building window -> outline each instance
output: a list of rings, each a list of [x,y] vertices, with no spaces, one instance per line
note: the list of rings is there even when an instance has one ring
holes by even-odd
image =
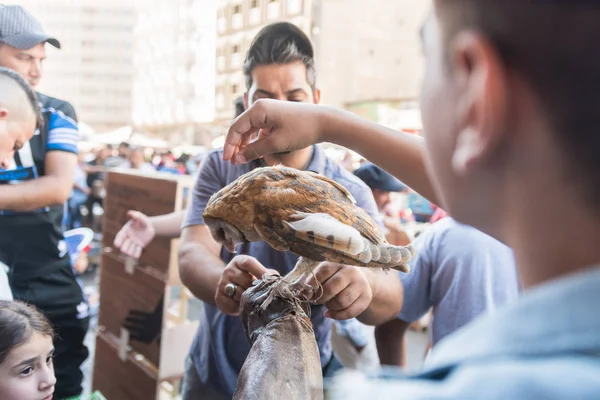
[[[226,18],[222,17],[218,19],[218,31],[220,32],[224,32],[227,28],[227,22]]]
[[[242,6],[241,4],[237,4],[233,6],[232,25],[233,30],[234,29],[241,29],[243,25],[243,21]]]
[[[287,14],[291,16],[294,15],[300,14],[302,10],[302,0],[287,0]]]
[[[267,7],[267,18],[273,20],[273,19],[277,19],[281,16],[281,11],[280,2],[276,0],[269,0],[269,3]]]
[[[258,1],[257,0],[253,0],[251,4],[248,21],[250,26],[254,26],[260,24],[261,22],[262,14],[261,10],[258,5]]]
[[[220,109],[222,109],[225,105],[225,100],[223,94],[220,92],[218,92],[216,98],[216,107]]]
[[[242,61],[241,46],[238,44],[236,44],[232,46],[232,52],[230,60],[230,67],[233,68],[237,68],[241,66]]]
[[[225,64],[226,60],[224,56],[218,56],[217,59],[217,69],[220,71],[224,69],[225,68]]]

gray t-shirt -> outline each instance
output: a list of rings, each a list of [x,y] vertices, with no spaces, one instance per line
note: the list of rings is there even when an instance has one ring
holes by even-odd
[[[229,316],[219,311],[217,307],[209,304],[204,304],[198,332],[190,351],[190,355],[201,380],[223,394],[231,397],[235,391],[238,374],[250,350],[250,346],[242,327],[239,317]],[[204,160],[199,171],[191,203],[183,227],[205,224],[202,215],[211,196],[216,192],[249,171],[263,165],[259,160],[243,165],[235,165],[222,161],[222,150],[211,152]],[[311,160],[307,169],[324,175],[341,184],[349,190],[355,198],[358,205],[370,214],[381,225],[375,201],[369,188],[359,179],[325,156],[324,151],[314,145]],[[292,270],[296,263],[298,256],[290,252],[280,252],[272,249],[264,242],[243,244],[238,250],[238,254],[246,254],[254,257],[268,268],[276,269],[283,275]],[[311,308],[311,317],[321,357],[322,367],[330,361],[332,354],[330,339],[332,321],[324,316],[325,307],[317,306]],[[223,249],[221,253],[221,258],[226,264],[235,256]]]
[[[416,240],[417,255],[411,262],[411,272],[407,274],[400,274],[404,289],[404,301],[402,310],[398,318],[407,322],[417,321],[433,306],[432,337],[433,345],[486,311],[492,311],[497,307],[517,298],[519,291],[519,286],[513,254],[511,249],[487,235],[471,227],[460,224],[450,218],[446,218],[434,224]]]

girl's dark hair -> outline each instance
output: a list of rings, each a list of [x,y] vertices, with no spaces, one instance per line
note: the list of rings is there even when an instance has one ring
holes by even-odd
[[[18,301],[12,301],[0,300],[0,363],[4,362],[9,353],[15,348],[27,342],[32,336],[34,332],[53,337],[53,330],[49,321],[34,307]]]

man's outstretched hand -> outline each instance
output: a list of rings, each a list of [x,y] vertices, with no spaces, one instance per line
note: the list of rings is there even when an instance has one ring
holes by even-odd
[[[114,246],[126,255],[137,259],[141,256],[142,250],[155,238],[155,230],[150,221],[148,216],[138,211],[129,211],[128,214],[129,220],[116,235],[114,241]]]

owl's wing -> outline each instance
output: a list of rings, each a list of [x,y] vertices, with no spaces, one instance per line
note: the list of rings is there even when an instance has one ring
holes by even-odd
[[[311,177],[309,178],[317,179],[331,185],[340,191],[346,198],[352,202],[352,204],[356,204],[356,201],[352,194],[343,186],[337,182],[327,177],[320,174],[309,171],[301,171],[288,168],[279,168],[280,172],[285,176],[289,178],[296,179],[306,178],[305,174]]]
[[[343,186],[337,182],[327,177],[310,171],[305,172],[311,175],[316,179],[318,179],[329,184],[333,186],[344,194],[352,203],[352,204],[356,204],[356,201],[352,194]]]
[[[358,230],[339,221],[331,215],[324,213],[308,213],[298,212],[290,216],[290,221],[285,220],[281,222],[292,232],[293,240],[299,240],[312,245],[316,247],[315,252],[323,254],[328,251],[337,253],[338,255],[364,263],[368,263],[372,256],[371,252],[373,247],[361,234]]]
[[[407,263],[413,255],[414,249],[409,246],[405,247],[393,246],[386,243],[374,243],[363,237],[358,230],[339,221],[331,215],[323,213],[310,214],[306,213],[297,213],[291,216],[291,221],[281,221],[289,230],[290,234],[284,234],[291,250],[304,257],[317,261],[328,261],[351,265],[367,267],[392,268],[408,273],[408,267]]]
[[[262,239],[274,249],[280,251],[289,251],[290,247],[286,241],[273,229],[267,226],[263,222],[258,224],[254,224],[254,229]]]
[[[356,200],[346,188],[334,180],[319,174],[308,171],[301,171],[283,167],[278,168],[279,172],[289,179],[278,182],[277,189],[269,192],[270,199],[265,198],[263,204],[277,202],[285,208],[290,207],[299,211],[311,213],[322,213],[331,215],[339,222],[349,225],[360,232],[360,234],[374,243],[383,243],[385,239],[379,227],[375,222],[363,209],[356,207]],[[320,181],[320,185],[311,184],[312,179]]]

